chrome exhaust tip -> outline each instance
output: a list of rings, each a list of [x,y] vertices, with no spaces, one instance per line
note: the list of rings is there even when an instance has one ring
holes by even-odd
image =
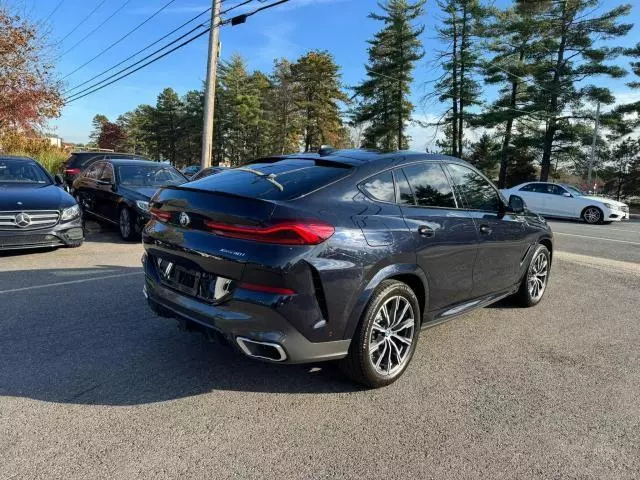
[[[277,362],[281,362],[287,359],[284,349],[277,343],[257,341],[244,337],[236,337],[236,341],[238,345],[245,354],[250,357]]]

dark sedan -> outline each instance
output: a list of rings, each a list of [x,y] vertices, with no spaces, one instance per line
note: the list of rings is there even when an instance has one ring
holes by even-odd
[[[513,294],[522,307],[539,303],[547,287],[553,248],[551,230],[542,217],[525,210],[521,197],[513,196],[507,203],[491,182],[465,161],[445,156],[406,152],[387,154],[359,151],[338,151],[327,154],[267,157],[181,186],[161,189],[151,202],[152,219],[143,230],[145,282],[144,291],[151,308],[161,316],[176,317],[185,329],[219,334],[247,356],[268,361],[294,363],[339,360],[345,372],[358,382],[375,387],[390,384],[402,374],[412,358],[421,329]]]
[[[0,250],[66,246],[77,247],[82,244],[84,238],[79,208],[75,200],[62,189],[63,179],[58,176],[54,179],[43,167],[31,158],[0,156]]]
[[[149,201],[159,187],[179,185],[187,181],[186,177],[169,165],[142,160],[128,159],[111,159],[93,163],[74,180],[73,193],[84,212],[102,220],[118,225],[121,237],[125,240],[134,240],[138,237],[143,226],[149,219]]]

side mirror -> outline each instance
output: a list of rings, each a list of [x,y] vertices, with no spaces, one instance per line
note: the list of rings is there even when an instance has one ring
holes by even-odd
[[[568,198],[572,198],[573,196],[572,194],[568,192],[564,192],[563,195],[563,196]]]
[[[65,183],[63,176],[60,174],[56,174],[54,177],[54,181],[57,186],[63,186]]]
[[[520,197],[516,195],[511,195],[509,199],[509,210],[514,213],[519,214],[524,212],[525,210],[525,205],[524,200]]]

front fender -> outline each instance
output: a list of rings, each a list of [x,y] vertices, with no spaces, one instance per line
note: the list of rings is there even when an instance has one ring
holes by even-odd
[[[417,264],[392,264],[383,268],[374,275],[359,296],[349,317],[345,330],[344,338],[352,338],[359,323],[363,313],[371,298],[375,290],[384,280],[403,275],[409,275],[414,277],[421,283],[424,293],[424,307],[423,316],[426,312],[428,303],[429,294],[427,278],[423,270]]]

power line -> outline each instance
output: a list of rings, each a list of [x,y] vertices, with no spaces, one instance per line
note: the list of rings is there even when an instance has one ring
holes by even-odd
[[[152,57],[163,50],[173,45],[186,37],[198,29],[203,27],[207,24],[205,23],[198,25],[184,34],[163,46],[134,63],[116,72],[103,80],[99,81],[88,87],[67,97],[68,99],[74,97],[94,88],[99,85],[106,82],[115,77],[137,65]]]
[[[68,96],[67,99],[74,97],[94,88],[99,85],[106,82],[137,65],[143,62],[181,40],[199,28],[206,26],[206,22],[198,25],[184,34],[152,52],[136,62],[122,69],[84,89]],[[211,8],[202,12],[164,36],[148,45],[115,65],[86,81],[73,87],[65,92],[66,93],[73,91],[110,71],[126,62],[136,56],[140,53],[150,48],[194,20],[211,10]],[[226,13],[249,3],[254,0],[246,0],[224,10],[220,13]]]
[[[65,93],[73,91],[95,79],[100,77],[116,68],[145,51],[152,47],[181,29],[198,18],[207,13],[212,9],[210,7],[182,24],[163,36],[139,50],[123,60],[89,79],[68,89]],[[200,28],[201,24],[197,27]]]
[[[118,81],[127,77],[132,74],[153,63],[163,58],[173,52],[181,48],[194,41],[209,32],[210,28],[207,29],[182,43],[170,50],[152,60],[129,72],[99,87],[84,94],[71,99],[66,101],[65,103],[69,103],[73,102],[98,91]],[[220,24],[215,27],[220,26],[222,23]]]
[[[58,3],[50,13],[44,19],[41,23],[46,23],[56,12],[64,2],[66,0],[60,0]]]
[[[74,70],[61,78],[63,80],[86,66],[118,44],[128,37],[151,20],[169,6],[177,0],[170,0],[143,21],[117,40],[102,50],[88,61],[78,67]]]
[[[112,18],[122,10],[125,6],[131,2],[131,0],[125,0],[125,2],[108,17],[101,23],[87,34],[81,39],[68,49],[59,56],[59,59],[74,49],[90,36],[94,33],[105,24]]]
[[[115,78],[119,74],[115,74],[82,91],[91,90],[81,94],[79,92],[64,100],[67,104],[85,97],[125,78],[153,63],[161,59],[192,42],[209,32],[212,27],[207,27],[205,30],[183,42],[159,56],[148,61],[137,68]],[[290,0],[281,0],[257,9],[251,12],[227,19],[221,21],[212,28],[216,28],[228,24],[236,25],[243,22],[249,17],[260,11],[288,2]],[[140,60],[136,64],[144,61],[178,40],[174,40],[169,44],[164,47]],[[253,0],[246,0],[232,7],[224,11],[225,13],[250,2]],[[100,84],[110,79],[114,79],[106,83]],[[132,65],[122,70],[123,71],[129,69]]]
[[[107,0],[102,0],[94,9],[81,20],[78,24],[56,43],[56,45],[59,45],[71,35],[93,15]]]

